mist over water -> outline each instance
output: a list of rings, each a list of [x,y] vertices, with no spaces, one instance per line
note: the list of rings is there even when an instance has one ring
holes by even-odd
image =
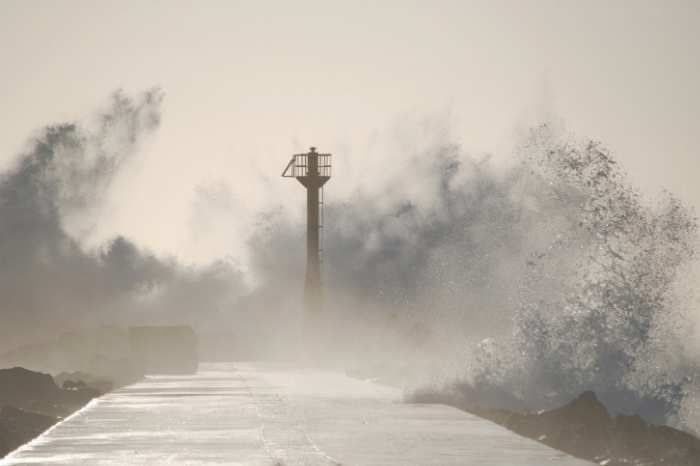
[[[393,164],[372,177],[379,182],[362,186],[346,197],[326,197],[324,236],[324,285],[326,322],[332,354],[343,362],[368,323],[393,313],[409,324],[423,323],[431,332],[441,353],[434,360],[432,385],[420,379],[421,389],[457,394],[475,405],[538,409],[561,405],[586,390],[594,390],[612,412],[638,413],[651,422],[663,422],[698,432],[700,423],[696,406],[698,394],[696,331],[697,295],[689,285],[697,255],[697,224],[692,212],[670,193],[664,193],[655,205],[648,204],[601,144],[573,137],[547,124],[524,134],[508,166],[495,166],[487,157],[471,155],[442,130],[412,145],[398,137],[380,150]],[[108,106],[91,121],[47,127],[33,135],[29,147],[0,179],[0,286],[4,347],[41,339],[62,328],[100,324],[189,324],[203,330],[231,329],[256,358],[293,360],[297,357],[305,260],[305,225],[281,205],[258,212],[245,242],[248,261],[244,266],[224,260],[201,266],[184,265],[174,258],[160,257],[120,236],[97,248],[87,248],[82,240],[115,175],[159,126],[163,94],[156,89],[134,97],[115,92]],[[201,199],[229,192],[226,185],[215,182]],[[236,215],[234,202],[222,209]]]
[[[137,96],[129,96],[121,92],[114,93],[106,106],[91,119],[77,123],[49,125],[32,136],[26,149],[0,179],[0,288],[3,323],[1,332],[3,349],[44,338],[78,326],[105,323],[133,324],[159,321],[168,323],[189,322],[195,308],[200,322],[206,323],[217,320],[217,314],[230,295],[240,290],[240,274],[221,264],[213,264],[195,271],[179,264],[172,258],[158,258],[123,237],[116,237],[97,249],[87,250],[80,238],[92,227],[93,213],[101,208],[104,197],[115,176],[141,145],[159,127],[163,94],[156,89]]]

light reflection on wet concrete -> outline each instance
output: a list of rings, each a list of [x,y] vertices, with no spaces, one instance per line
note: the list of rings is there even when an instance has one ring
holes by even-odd
[[[403,404],[398,390],[348,378],[340,373],[313,370],[287,365],[233,363],[229,364],[202,364],[197,375],[153,377],[103,396],[29,444],[0,461],[0,465],[46,464],[53,465],[345,465],[583,465],[592,464],[572,458],[482,419],[446,406]]]

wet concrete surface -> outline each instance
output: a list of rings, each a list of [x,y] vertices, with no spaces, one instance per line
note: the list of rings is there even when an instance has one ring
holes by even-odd
[[[51,465],[384,465],[591,465],[514,433],[489,421],[447,406],[402,403],[400,390],[357,380],[336,372],[306,369],[291,365],[240,363],[201,364],[197,375],[150,377],[94,400],[85,408],[2,460],[0,465],[46,464]]]

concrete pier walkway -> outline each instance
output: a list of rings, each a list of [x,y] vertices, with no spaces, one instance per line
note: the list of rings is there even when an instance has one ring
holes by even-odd
[[[499,426],[449,406],[401,404],[401,391],[349,378],[339,373],[309,370],[287,365],[234,363],[228,364],[202,364],[196,376],[149,377],[143,381],[105,395],[1,461],[0,465],[267,465],[544,465],[590,465],[515,434]]]

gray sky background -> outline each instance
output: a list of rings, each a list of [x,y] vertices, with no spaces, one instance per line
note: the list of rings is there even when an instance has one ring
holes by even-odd
[[[571,132],[603,142],[624,165],[633,180],[651,196],[665,187],[700,209],[700,1],[257,1],[4,1],[0,1],[0,166],[7,167],[24,146],[32,131],[48,123],[81,120],[106,103],[108,95],[117,89],[134,94],[158,85],[166,94],[164,119],[156,136],[118,178],[86,242],[94,245],[119,232],[160,253],[176,254],[186,261],[206,261],[225,254],[237,255],[257,208],[280,203],[303,207],[303,189],[291,180],[278,178],[291,155],[314,145],[335,155],[335,176],[327,190],[327,196],[348,196],[356,186],[381,178],[381,171],[403,160],[375,143],[400,126],[419,128],[430,122],[450,129],[453,138],[474,154],[492,153],[497,161],[504,159],[518,131],[550,112],[561,118]]]

